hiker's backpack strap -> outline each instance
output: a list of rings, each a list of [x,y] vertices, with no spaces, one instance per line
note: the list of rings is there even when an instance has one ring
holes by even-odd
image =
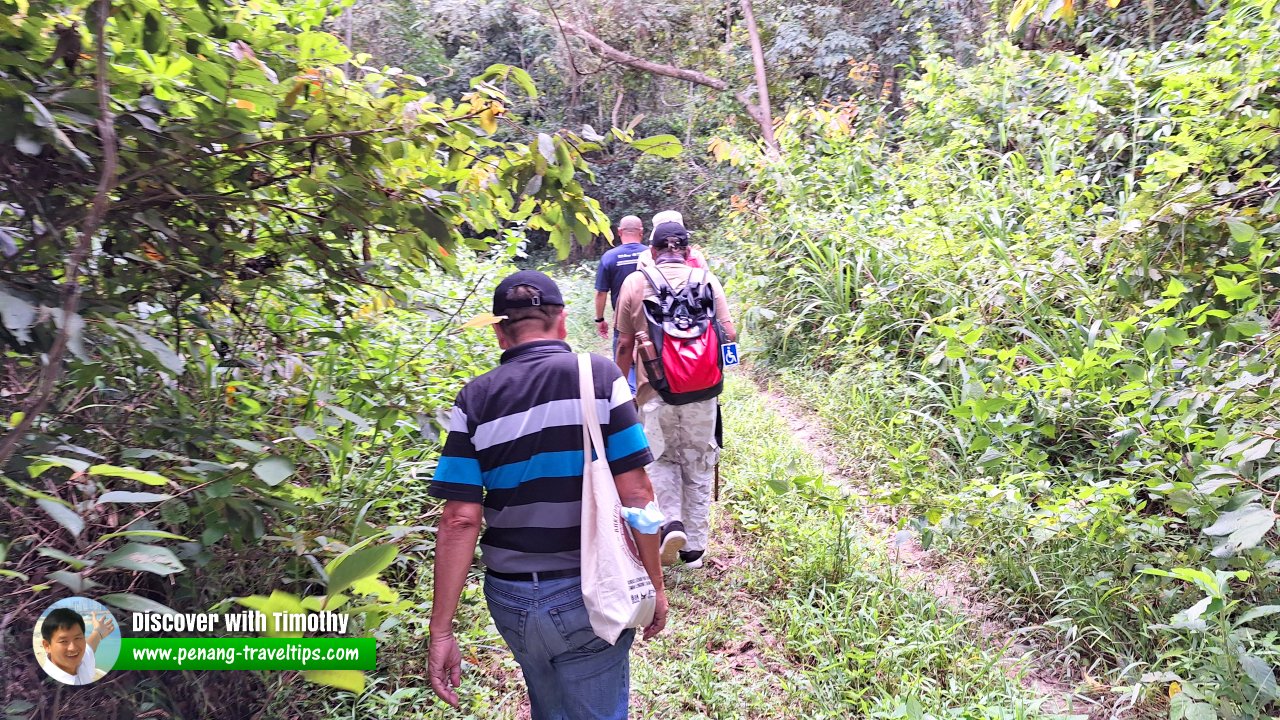
[[[705,309],[714,313],[715,302],[714,297],[714,291],[710,283],[710,276],[708,270],[704,268],[695,268],[691,274],[686,286],[689,290],[688,298],[691,303],[695,303]]]
[[[659,297],[660,301],[666,295],[674,294],[674,292],[671,286],[662,273],[656,267],[648,266],[642,266],[640,269],[644,274],[654,291]]]

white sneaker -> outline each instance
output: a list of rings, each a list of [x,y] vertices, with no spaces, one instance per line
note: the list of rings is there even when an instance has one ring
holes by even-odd
[[[684,548],[687,542],[687,536],[680,524],[674,522],[669,526],[664,528],[660,548],[660,560],[662,565],[667,566],[675,565],[680,551]]]

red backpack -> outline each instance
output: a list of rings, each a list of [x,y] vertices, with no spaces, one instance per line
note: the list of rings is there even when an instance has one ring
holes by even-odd
[[[650,336],[661,363],[666,378],[649,378],[650,383],[668,405],[682,405],[716,397],[722,392],[723,378],[720,348],[723,334],[715,314],[715,298],[706,268],[698,268],[693,270],[685,286],[676,292],[657,267],[640,267],[657,297],[645,297],[644,308]]]

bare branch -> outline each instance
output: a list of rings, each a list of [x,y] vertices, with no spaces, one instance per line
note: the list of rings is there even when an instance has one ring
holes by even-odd
[[[697,71],[642,59],[611,46],[593,34],[568,22],[557,18],[555,21],[561,31],[575,36],[585,41],[592,51],[604,58],[625,66],[647,73],[669,77],[694,83],[722,91],[729,89],[726,82]],[[517,6],[517,11],[542,19],[538,12],[528,7]]]

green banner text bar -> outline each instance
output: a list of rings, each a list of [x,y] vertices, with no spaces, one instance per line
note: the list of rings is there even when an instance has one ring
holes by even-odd
[[[122,638],[121,649],[113,670],[375,670],[376,645],[373,638],[135,638]]]

